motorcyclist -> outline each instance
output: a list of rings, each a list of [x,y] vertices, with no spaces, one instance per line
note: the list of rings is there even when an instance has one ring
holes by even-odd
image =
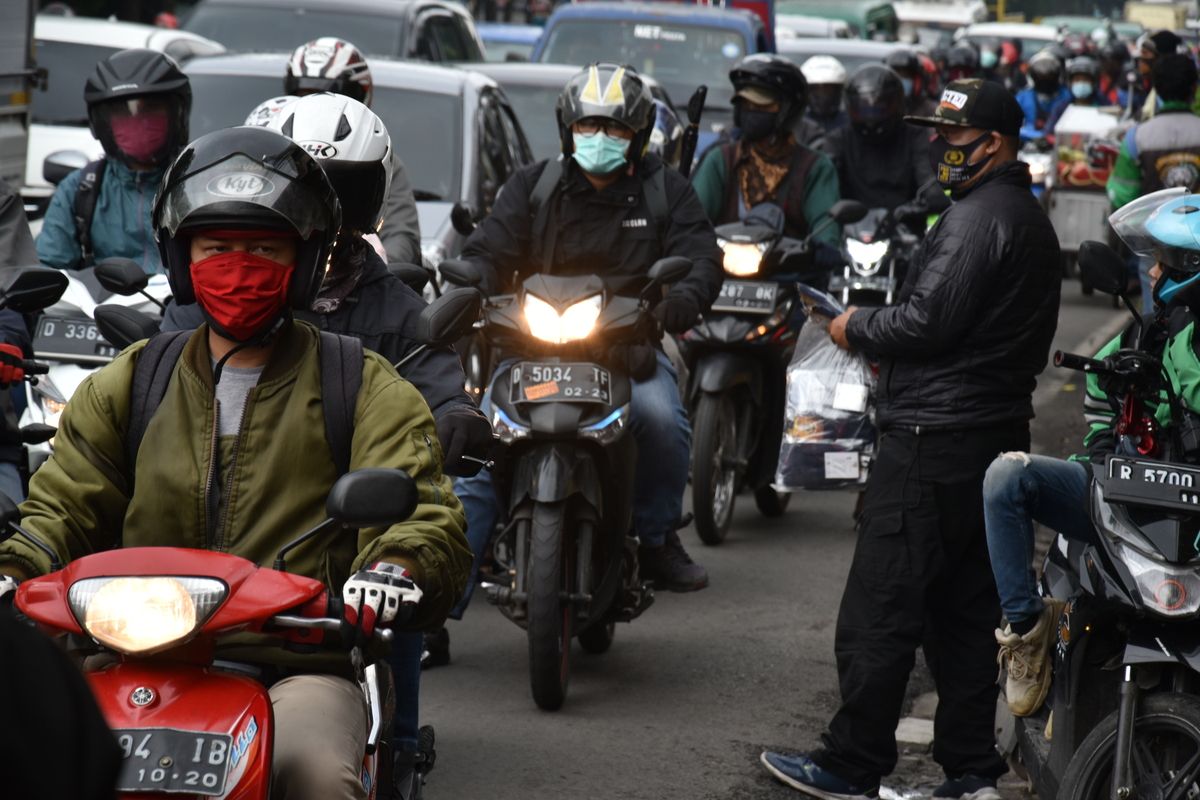
[[[298,96],[320,92],[329,92],[346,95],[370,107],[373,99],[373,84],[368,63],[360,51],[348,41],[334,37],[322,37],[297,47],[289,59],[284,84],[285,94]],[[385,205],[383,226],[378,233],[390,263],[422,264],[421,237],[415,195],[400,154],[393,149],[390,190]]]
[[[917,55],[909,49],[899,49],[884,58],[884,65],[892,71],[899,79],[903,88],[905,114],[925,116],[931,115],[936,108],[936,104],[927,90],[926,81],[926,74]]]
[[[23,380],[25,376],[20,368],[0,363],[0,492],[15,500],[22,500],[25,494],[19,466],[23,455],[23,449],[18,428],[18,417],[10,390],[10,386]],[[0,178],[0,267],[37,265],[37,258],[35,248],[20,196],[4,181]],[[19,358],[28,358],[32,356],[29,330],[22,315],[10,309],[0,309],[0,352]]]
[[[1066,71],[1071,99],[1067,101],[1060,101],[1051,111],[1044,130],[1054,133],[1059,120],[1070,106],[1099,106],[1100,96],[1098,91],[1099,77],[1099,66],[1096,60],[1088,55],[1072,57],[1066,64]]]
[[[808,89],[808,102],[805,116],[819,125],[826,134],[846,126],[849,122],[849,118],[843,107],[843,96],[847,73],[842,63],[832,56],[824,55],[816,55],[807,59],[801,67],[801,71],[807,83]]]
[[[1100,75],[1097,88],[1101,101],[1104,105],[1125,107],[1127,103],[1127,89],[1126,72],[1130,58],[1127,44],[1121,39],[1111,39],[1099,49],[1099,59]]]
[[[1063,63],[1051,51],[1043,50],[1034,55],[1028,62],[1027,73],[1030,85],[1018,92],[1016,98],[1025,116],[1020,135],[1022,144],[1029,142],[1045,143],[1050,132],[1046,125],[1053,109],[1060,104],[1069,104],[1072,98],[1070,90],[1063,85]]]
[[[859,201],[872,208],[885,207],[890,211],[913,199],[923,185],[934,177],[929,158],[929,133],[924,129],[904,124],[905,98],[901,79],[888,67],[878,64],[864,64],[852,75],[847,85],[846,100],[852,125],[830,135],[826,141],[826,150],[836,165],[842,197]]]
[[[1137,442],[1121,444],[1116,430],[1118,398],[1111,397],[1100,378],[1088,374],[1083,409],[1089,429],[1083,440],[1084,452],[1065,460],[1020,452],[1000,455],[989,467],[984,484],[984,504],[989,552],[1006,625],[995,632],[1007,673],[1006,696],[1014,716],[1032,715],[1046,699],[1053,667],[1050,656],[1063,603],[1039,596],[1033,571],[1034,521],[1070,538],[1087,542],[1096,536],[1089,514],[1090,461],[1103,461],[1107,455]],[[1200,384],[1200,351],[1194,335],[1195,308],[1200,306],[1200,215],[1180,212],[1200,206],[1200,197],[1175,188],[1147,195],[1113,214],[1109,223],[1129,248],[1150,258],[1155,313],[1147,340],[1149,353],[1161,353],[1165,376],[1184,393],[1179,399],[1185,410],[1200,407],[1189,394]],[[1123,347],[1137,346],[1134,325],[1105,345],[1095,357],[1103,358]],[[1153,411],[1161,431],[1175,423],[1165,400]],[[1194,462],[1200,454],[1191,453],[1187,459]]]
[[[782,57],[757,53],[743,59],[729,74],[736,94],[733,101],[735,120],[742,130],[742,139],[711,150],[693,175],[693,185],[707,215],[717,225],[739,220],[758,203],[773,202],[784,208],[786,236],[803,238],[824,220],[839,197],[836,169],[829,157],[798,142],[792,132],[793,121],[802,115],[807,99],[807,83],[800,69]],[[815,240],[830,246],[816,250],[816,266],[830,268],[841,259],[836,250],[840,235],[837,225],[827,225]]]
[[[947,55],[946,62],[946,82],[981,77],[981,69],[979,52],[973,44],[964,41],[957,44],[951,48]]]
[[[163,271],[149,215],[164,169],[188,141],[188,121],[192,97],[188,78],[168,56],[149,49],[120,50],[97,63],[84,88],[90,131],[103,145],[105,157],[69,175],[58,185],[46,213],[36,244],[39,260],[46,265],[62,269],[84,268],[104,258],[121,257],[134,260],[150,275]]]
[[[420,347],[416,339],[417,319],[426,305],[422,297],[391,272],[363,237],[379,229],[389,182],[390,139],[381,120],[362,103],[342,95],[323,93],[299,98],[273,117],[268,127],[278,132],[287,131],[295,142],[336,141],[336,150],[319,150],[329,156],[319,159],[344,209],[341,230],[312,310],[294,310],[294,315],[323,329],[355,337],[394,365]],[[413,383],[433,412],[447,474],[475,474],[491,448],[491,427],[463,388],[465,378],[457,355],[449,348],[432,348],[419,353],[401,367],[403,377]],[[428,753],[417,753],[418,727],[417,700],[423,639],[420,633],[398,634],[389,657],[399,692],[393,740],[404,763],[393,773],[398,783],[406,779],[410,787],[401,796],[410,797],[414,770],[422,770],[432,761]],[[171,305],[164,315],[163,330],[193,329],[205,322],[199,304]]]
[[[1137,42],[1135,63],[1137,77],[1130,89],[1131,93],[1130,104],[1127,108],[1135,120],[1147,121],[1157,113],[1160,104],[1154,86],[1154,78],[1155,66],[1160,58],[1176,54],[1187,54],[1186,48],[1178,35],[1168,30],[1161,30],[1152,34],[1148,33],[1142,35]]]
[[[322,581],[347,601],[348,619],[370,634],[376,621],[414,631],[439,623],[463,589],[470,562],[461,507],[442,473],[432,416],[418,393],[380,357],[291,318],[292,309],[307,309],[315,299],[340,223],[340,207],[333,187],[316,161],[294,142],[270,130],[245,127],[216,131],[191,143],[167,171],[153,210],[160,250],[176,298],[198,301],[207,324],[178,342],[185,343],[140,441],[128,439],[140,359],[165,358],[155,344],[137,343],[83,382],[62,415],[53,455],[32,478],[29,498],[21,507],[24,525],[67,561],[116,546],[200,546],[267,563],[289,540],[326,519],[326,498],[339,473],[339,452],[320,422],[324,403],[322,372],[328,346],[342,353],[341,369],[361,371],[361,383],[346,436],[345,471],[371,467],[403,469],[415,479],[419,502],[409,520],[384,528],[363,528],[353,537],[340,530],[289,557],[289,571]],[[367,798],[360,772],[367,734],[365,706],[345,650],[292,653],[248,636],[218,647],[217,658],[261,666],[274,704],[273,783],[281,797]],[[50,558],[21,538],[0,544],[0,572],[21,579],[49,572]]]

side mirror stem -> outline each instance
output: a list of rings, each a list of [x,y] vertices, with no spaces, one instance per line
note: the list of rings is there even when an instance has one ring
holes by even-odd
[[[284,546],[278,553],[272,568],[278,571],[285,571],[286,565],[285,558],[292,550],[308,541],[318,535],[330,529],[338,524],[336,520],[329,518],[324,521]]]
[[[160,311],[165,312],[165,304],[144,290],[140,290],[139,293],[148,300],[158,307]]]
[[[392,366],[398,371],[411,360],[425,352],[429,347],[425,344],[420,344]]]

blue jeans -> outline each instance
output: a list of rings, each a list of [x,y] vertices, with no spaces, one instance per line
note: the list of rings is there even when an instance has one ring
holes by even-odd
[[[649,546],[660,546],[679,523],[689,470],[691,428],[678,391],[676,371],[666,355],[658,350],[656,373],[643,381],[635,381],[632,386],[629,423],[638,451],[635,472],[635,491],[633,504],[634,530],[642,543]],[[485,549],[495,528],[499,509],[490,473],[482,470],[477,476],[455,480],[455,492],[464,506],[467,520],[467,536],[475,557],[471,577],[463,597],[450,616],[459,620],[471,598]],[[479,404],[485,415],[492,416],[490,387]]]
[[[387,659],[392,672],[396,690],[396,708],[393,724],[392,742],[394,752],[416,752],[418,743],[418,731],[419,727],[418,702],[421,672],[420,661],[423,649],[423,635],[418,632],[397,632]]]
[[[1024,453],[1005,453],[993,460],[986,473],[983,487],[986,533],[991,563],[1003,612],[1010,624],[1038,617],[1044,608],[1032,566],[1034,547],[1034,522],[1044,525],[1071,539],[1090,541],[1095,537],[1089,514],[1088,491],[1091,472],[1086,464]]]

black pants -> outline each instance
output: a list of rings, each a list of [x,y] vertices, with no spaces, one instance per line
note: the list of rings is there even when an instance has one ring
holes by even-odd
[[[842,703],[823,738],[824,749],[813,755],[819,764],[852,783],[871,786],[894,769],[898,757],[895,735],[917,646],[923,646],[939,695],[933,755],[949,777],[970,774],[995,778],[1007,770],[995,747],[993,725],[997,695],[996,645],[993,632],[1001,616],[988,554],[982,507],[982,480],[989,463],[1001,451],[1030,449],[1027,423],[981,430],[935,434],[894,431],[884,435],[867,485],[854,556],[839,613],[835,646]]]

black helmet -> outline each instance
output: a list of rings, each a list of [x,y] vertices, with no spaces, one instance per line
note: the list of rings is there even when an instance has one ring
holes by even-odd
[[[785,58],[773,54],[759,53],[746,56],[730,71],[729,76],[735,91],[735,124],[739,124],[740,108],[736,95],[744,90],[763,89],[777,98],[781,107],[775,132],[790,130],[808,104],[808,84],[800,67]]]
[[[908,49],[898,49],[888,54],[883,60],[884,65],[891,69],[899,75],[904,74],[910,74],[916,79],[921,71],[921,66],[917,55]]]
[[[341,210],[335,190],[318,162],[295,142],[279,133],[260,127],[236,127],[216,131],[191,142],[168,169],[155,202],[153,220],[161,254],[176,302],[184,304],[196,301],[191,279],[190,232],[206,228],[281,230],[299,235],[296,263],[289,291],[290,307],[308,309],[316,297],[341,220]]]
[[[1047,49],[1039,52],[1030,59],[1027,66],[1027,75],[1036,92],[1048,95],[1056,93],[1059,89],[1063,81],[1063,63],[1054,53]]]
[[[980,70],[980,63],[979,54],[975,47],[968,43],[958,43],[947,53],[946,68],[948,80],[957,80],[977,77]]]
[[[1124,40],[1118,39],[1111,39],[1100,50],[1099,55],[1101,59],[1115,62],[1121,65],[1126,64],[1130,58],[1130,53],[1128,45]]]
[[[655,108],[652,95],[636,70],[631,67],[612,63],[593,63],[570,79],[557,99],[556,112],[564,157],[569,157],[573,152],[572,125],[585,118],[596,117],[617,121],[635,132],[629,151],[629,163],[636,163],[646,148],[655,119]]]
[[[171,58],[159,52],[145,49],[130,49],[117,52],[98,62],[85,84],[84,97],[88,110],[90,131],[101,143],[108,155],[128,164],[143,159],[131,159],[118,144],[113,131],[113,118],[126,118],[145,113],[148,105],[165,110],[167,119],[167,134],[163,144],[150,157],[150,161],[159,166],[167,164],[188,140],[188,125],[192,96],[188,79]]]
[[[1069,78],[1075,75],[1086,75],[1094,81],[1098,80],[1099,76],[1099,63],[1093,58],[1086,55],[1081,55],[1068,60],[1066,64],[1066,75]]]
[[[900,127],[905,111],[905,99],[903,85],[898,75],[887,67],[880,64],[864,64],[849,79],[846,89],[846,104],[851,124],[860,135],[873,138],[891,135]]]

